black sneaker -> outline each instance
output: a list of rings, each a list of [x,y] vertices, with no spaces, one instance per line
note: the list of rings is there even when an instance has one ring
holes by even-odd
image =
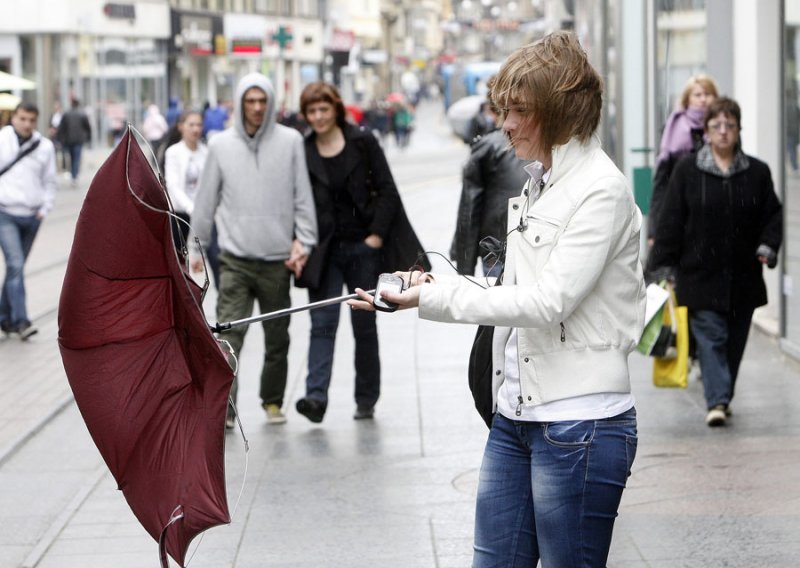
[[[28,339],[32,336],[38,333],[38,329],[31,324],[31,323],[26,321],[22,323],[18,326],[16,330],[19,335],[20,339],[24,341]]]
[[[8,336],[11,334],[12,330],[11,326],[8,320],[3,320],[0,324],[0,331],[3,335]]]
[[[302,398],[296,402],[296,408],[297,412],[304,416],[314,423],[318,423],[322,422],[326,409],[326,403],[312,399],[306,398]]]
[[[362,405],[358,405],[353,417],[356,420],[374,419],[374,405],[368,405],[370,406]]]

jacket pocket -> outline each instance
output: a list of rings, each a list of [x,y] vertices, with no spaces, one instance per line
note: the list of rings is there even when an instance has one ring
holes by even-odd
[[[558,224],[552,221],[528,215],[526,219],[525,229],[522,233],[522,237],[521,242],[524,249],[523,255],[524,259],[519,262],[529,262],[534,269],[536,276],[540,273],[546,262],[555,244],[560,228]]]

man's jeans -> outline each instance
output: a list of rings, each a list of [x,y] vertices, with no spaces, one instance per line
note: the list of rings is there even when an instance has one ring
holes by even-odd
[[[704,392],[708,410],[718,405],[728,405],[733,397],[735,384],[748,336],[753,312],[752,308],[736,308],[727,314],[710,310],[694,310],[689,313],[689,325],[696,344],[696,353],[701,367]]]
[[[253,313],[254,301],[258,301],[260,312],[265,313],[290,308],[290,273],[282,261],[269,262],[260,260],[240,258],[224,253],[219,256],[221,270],[217,312],[219,323],[251,317]],[[290,318],[286,316],[262,322],[265,352],[261,378],[260,396],[264,404],[275,404],[282,406],[288,371],[289,328]],[[236,357],[240,357],[247,326],[240,326],[220,334],[220,339],[229,341]],[[231,393],[235,403],[237,397],[239,380],[235,380]]]
[[[75,144],[71,145],[67,145],[63,148],[70,154],[70,159],[71,177],[73,181],[77,179],[79,174],[81,161],[82,149],[82,144]]]
[[[0,322],[13,328],[28,322],[26,307],[26,298],[23,273],[24,265],[32,246],[41,222],[36,216],[19,217],[10,215],[0,211],[0,244],[5,258],[6,272],[0,299]]]
[[[342,295],[343,284],[351,294],[356,287],[368,290],[375,287],[379,268],[379,250],[371,248],[363,242],[334,241],[331,246],[330,254],[318,289],[309,289],[309,301],[314,302]],[[339,304],[310,311],[312,324],[308,360],[309,372],[306,381],[306,397],[327,404],[329,386],[331,378],[335,341],[341,309]],[[358,406],[373,406],[380,396],[380,364],[375,311],[350,310],[355,345],[355,401]]]
[[[543,568],[569,568],[605,566],[610,546],[613,526],[620,501],[637,449],[636,412],[633,408],[617,416],[601,420],[565,421],[547,423],[512,421],[499,414],[495,415],[481,466],[477,498],[473,568],[500,567],[535,567],[540,558]]]

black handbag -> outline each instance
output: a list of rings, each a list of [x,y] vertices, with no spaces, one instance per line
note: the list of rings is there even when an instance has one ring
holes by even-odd
[[[474,402],[475,407],[481,417],[490,429],[494,414],[493,391],[493,369],[492,350],[494,326],[488,325],[480,325],[477,330],[470,354],[468,369],[468,383]],[[502,272],[495,282],[495,287],[502,284]]]
[[[473,397],[475,407],[481,417],[490,429],[494,412],[492,385],[493,377],[492,366],[492,347],[494,326],[480,325],[476,333],[470,355],[468,370],[468,384]]]

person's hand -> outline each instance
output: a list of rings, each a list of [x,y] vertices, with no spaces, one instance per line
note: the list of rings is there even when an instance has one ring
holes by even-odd
[[[418,307],[419,301],[420,290],[419,286],[414,286],[399,293],[387,291],[382,291],[381,297],[390,302],[397,304],[399,309],[406,309]],[[373,296],[361,288],[355,288],[355,292],[359,295],[359,299],[351,299],[346,302],[354,310],[375,311],[373,300]]]
[[[383,238],[376,234],[370,234],[364,241],[367,246],[374,249],[379,249],[383,247]]]
[[[204,265],[202,257],[196,256],[191,259],[190,264],[190,268],[193,273],[200,273],[204,271]]]
[[[298,278],[301,274],[309,256],[306,254],[304,245],[299,240],[295,239],[292,244],[289,258],[284,263],[287,268],[294,274],[295,278]]]
[[[404,309],[415,308],[419,306],[420,289],[420,285],[429,282],[434,282],[430,274],[419,271],[403,272],[398,271],[393,274],[399,276],[404,280],[404,290],[400,293],[388,291],[382,291],[381,297],[390,302],[397,304],[399,309]],[[361,288],[356,288],[355,291],[358,295],[359,299],[348,300],[348,305],[355,310],[361,310],[374,311],[373,296]]]

